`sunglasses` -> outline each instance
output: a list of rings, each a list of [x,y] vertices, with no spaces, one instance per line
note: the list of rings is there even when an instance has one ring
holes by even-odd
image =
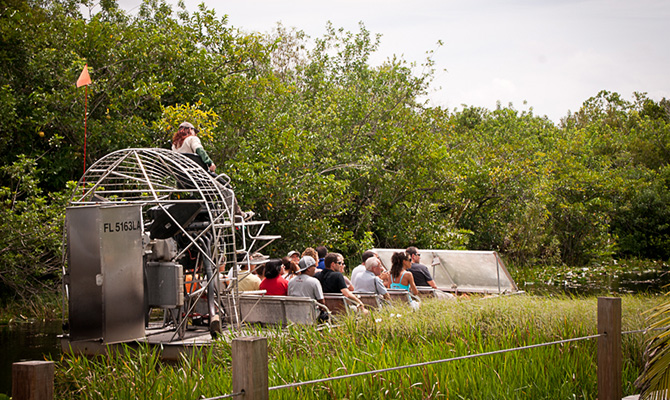
[[[336,263],[340,265],[344,265],[345,264],[344,261],[337,261]]]

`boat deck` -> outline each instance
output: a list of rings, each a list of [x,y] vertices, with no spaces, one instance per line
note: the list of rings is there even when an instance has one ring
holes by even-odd
[[[223,340],[230,341],[231,333],[237,336],[240,332],[235,332],[228,327],[224,328],[220,338],[213,340],[207,326],[190,327],[186,330],[183,338],[179,338],[172,326],[164,327],[160,324],[151,324],[145,331],[145,336],[128,342],[114,343],[105,343],[101,340],[86,340],[72,341],[68,335],[61,335],[61,348],[64,353],[74,353],[89,356],[102,355],[124,346],[137,347],[147,344],[156,347],[161,353],[161,358],[165,360],[178,360],[183,354],[188,355],[193,353],[200,348],[212,345],[215,340]]]

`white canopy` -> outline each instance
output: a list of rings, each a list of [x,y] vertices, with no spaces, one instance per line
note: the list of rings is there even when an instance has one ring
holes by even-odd
[[[438,288],[444,291],[453,292],[463,292],[508,294],[518,292],[518,288],[506,268],[498,253],[494,251],[432,250],[428,249],[420,249],[421,263],[427,266]],[[391,264],[391,258],[394,252],[404,251],[404,249],[372,249],[379,257],[386,268],[390,270]]]

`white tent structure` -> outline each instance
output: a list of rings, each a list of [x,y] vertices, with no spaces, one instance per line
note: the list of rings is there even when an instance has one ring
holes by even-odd
[[[421,263],[427,266],[438,288],[447,292],[464,293],[508,294],[517,293],[519,290],[497,252],[493,251],[434,250],[428,249],[420,249]],[[404,249],[372,249],[379,257],[386,268],[390,271],[391,265],[391,258],[394,252],[404,251]]]

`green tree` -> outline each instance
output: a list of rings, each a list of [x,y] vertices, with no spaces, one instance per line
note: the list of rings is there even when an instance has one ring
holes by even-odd
[[[17,297],[24,299],[40,293],[53,291],[59,284],[62,261],[62,231],[66,198],[65,192],[53,193],[45,196],[39,188],[38,173],[35,160],[20,155],[18,160],[11,165],[0,167],[0,173],[6,176],[10,186],[0,187],[0,200],[3,204],[0,208],[0,229],[4,232],[0,239],[0,291],[3,295],[2,301]]]

